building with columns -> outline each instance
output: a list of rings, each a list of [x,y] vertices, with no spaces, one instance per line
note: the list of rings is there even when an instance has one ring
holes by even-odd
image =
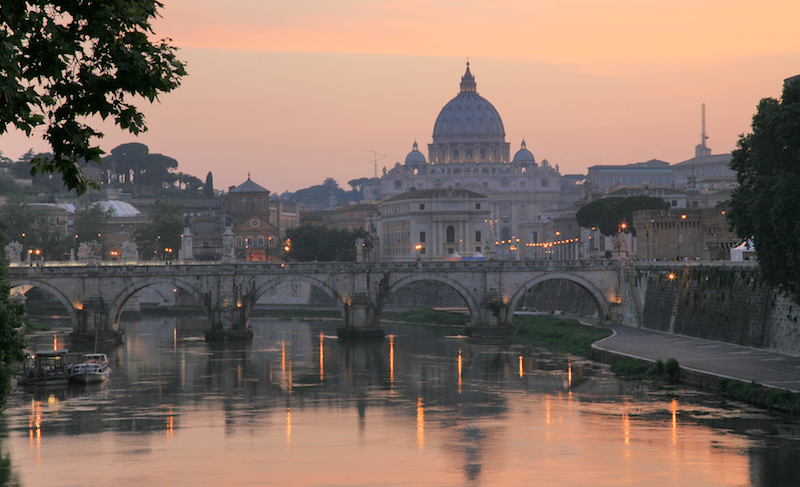
[[[368,223],[373,239],[373,259],[388,261],[443,260],[457,252],[463,254],[483,253],[490,244],[488,199],[483,195],[461,188],[411,191],[381,202],[379,215]]]

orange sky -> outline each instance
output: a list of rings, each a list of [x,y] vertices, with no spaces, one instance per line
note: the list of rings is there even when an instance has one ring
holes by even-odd
[[[217,189],[243,182],[250,170],[253,179],[274,192],[293,191],[333,177],[345,188],[348,180],[373,175],[371,149],[386,155],[378,169],[402,161],[416,138],[425,154],[437,113],[456,93],[468,56],[480,92],[500,113],[514,154],[523,137],[539,162],[545,157],[563,173],[584,173],[594,164],[625,164],[656,158],[675,163],[691,157],[700,138],[700,105],[706,103],[708,144],[716,154],[732,150],[740,133],[747,132],[759,98],[780,96],[783,79],[800,73],[800,3],[795,0],[656,1],[638,0],[437,0],[302,0],[284,1],[246,0],[212,1],[164,0],[165,8],[155,25],[158,37],[171,37],[190,71],[181,88],[162,97],[159,105],[142,105],[150,130],[137,140],[179,161],[179,170],[204,178],[212,170]],[[46,151],[45,143],[15,132],[0,137],[0,150],[14,160],[30,148]],[[107,150],[136,139],[106,123],[101,147]]]

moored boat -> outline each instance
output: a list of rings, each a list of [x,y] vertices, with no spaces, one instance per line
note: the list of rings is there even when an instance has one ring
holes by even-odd
[[[90,383],[101,382],[109,378],[111,373],[111,369],[108,363],[106,354],[98,353],[91,353],[82,355],[80,362],[72,366],[70,376],[70,380],[79,383]]]
[[[70,379],[69,360],[69,354],[68,350],[49,350],[47,351],[36,351],[32,357],[24,363],[22,373],[18,379],[18,384],[26,386],[37,386],[64,385],[68,383]]]

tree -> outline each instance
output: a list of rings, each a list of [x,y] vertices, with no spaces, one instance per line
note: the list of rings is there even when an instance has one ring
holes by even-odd
[[[105,256],[108,250],[106,231],[106,227],[111,218],[117,214],[113,207],[105,207],[98,203],[77,210],[75,215],[74,226],[73,245],[76,246],[84,242],[97,241],[101,247],[101,255]]]
[[[83,194],[89,186],[98,186],[84,177],[77,163],[80,158],[98,163],[103,152],[92,140],[104,136],[83,121],[90,116],[111,117],[121,129],[137,134],[147,129],[144,116],[131,102],[131,98],[142,97],[152,102],[161,94],[177,88],[186,72],[183,64],[175,55],[176,49],[163,40],[152,44],[148,36],[154,33],[150,24],[164,4],[154,0],[52,2],[47,0],[15,0],[4,2],[0,13],[0,43],[3,47],[0,64],[4,84],[0,90],[0,136],[12,125],[30,135],[43,126],[45,138],[51,146],[54,157],[50,160],[36,158],[31,161],[31,176],[41,173],[61,173],[68,188]]]
[[[185,220],[183,214],[183,205],[164,203],[158,200],[149,212],[150,219],[149,223],[134,233],[134,239],[142,257],[150,255],[160,260],[176,256],[180,248],[182,231],[185,227]],[[171,252],[166,250],[171,248]]]
[[[627,226],[627,230],[635,236],[637,231],[633,224],[633,212],[641,210],[669,210],[670,204],[661,198],[641,195],[627,197],[609,197],[596,200],[583,207],[577,212],[576,217],[578,224],[583,228],[598,227],[603,235],[610,236],[616,235],[619,231],[619,226],[624,222]]]
[[[368,241],[367,232],[363,229],[350,230],[334,229],[319,225],[306,224],[299,227],[287,229],[286,236],[291,240],[291,249],[288,256],[292,259],[299,261],[354,261],[356,257],[355,242],[357,238],[364,238]]]
[[[3,222],[5,226],[5,234],[8,239],[17,241],[25,245],[23,250],[26,254],[30,250],[39,250],[39,258],[49,260],[62,260],[69,248],[66,232],[66,221],[62,221],[51,215],[46,208],[38,205],[32,205],[29,198],[21,194],[13,194],[7,199],[3,213]],[[27,258],[23,255],[23,259]]]
[[[207,175],[205,183],[203,187],[203,193],[206,198],[213,198],[214,194],[213,177],[212,172],[209,171]]]
[[[17,329],[23,324],[22,319],[25,312],[24,304],[18,301],[10,301],[10,288],[6,279],[7,267],[6,258],[1,258],[0,263],[0,409],[4,405],[6,396],[11,390],[10,380],[15,371],[14,363],[22,360],[26,357],[24,352],[25,342]]]
[[[785,83],[781,101],[771,98],[761,100],[752,122],[752,133],[741,136],[733,153],[730,166],[737,174],[738,187],[734,189],[731,199],[731,211],[726,215],[738,236],[744,240],[751,238],[757,251],[759,267],[766,281],[787,291],[800,301],[800,253],[796,250],[800,242],[800,225],[797,220],[800,213],[800,198],[797,191],[800,186],[800,81]]]

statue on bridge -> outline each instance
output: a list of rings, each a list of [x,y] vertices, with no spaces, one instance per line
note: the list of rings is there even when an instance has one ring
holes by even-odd
[[[121,260],[124,262],[129,262],[134,263],[139,261],[138,248],[135,242],[125,241],[122,245],[122,253]]]
[[[101,246],[99,242],[92,240],[94,241],[82,242],[79,246],[78,253],[78,257],[79,261],[83,262],[92,263],[98,263],[101,258]]]
[[[231,226],[227,226],[227,227],[222,237],[223,244],[222,261],[224,263],[230,263],[236,261],[234,250],[235,252],[234,243],[235,235],[232,231]]]
[[[5,255],[9,262],[13,264],[19,264],[21,261],[21,254],[23,250],[23,246],[20,242],[12,241],[5,248]]]

